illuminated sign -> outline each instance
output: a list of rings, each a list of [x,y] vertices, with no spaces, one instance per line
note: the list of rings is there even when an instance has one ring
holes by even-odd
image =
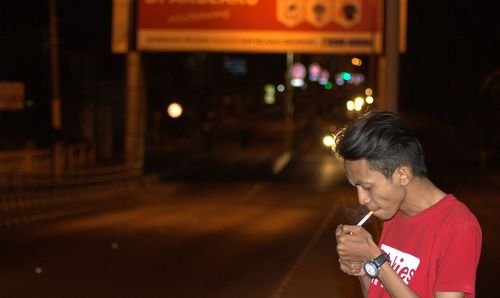
[[[382,49],[382,22],[383,0],[138,0],[137,15],[137,48],[141,51],[213,51],[236,52],[260,52],[281,53],[286,52],[309,53],[380,53]]]

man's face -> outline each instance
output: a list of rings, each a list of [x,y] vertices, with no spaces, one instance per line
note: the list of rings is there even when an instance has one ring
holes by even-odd
[[[405,196],[405,191],[399,182],[399,178],[394,172],[392,180],[387,179],[381,172],[370,169],[367,161],[363,159],[362,160],[350,161],[348,160],[344,161],[344,168],[349,183],[356,187],[359,203],[374,211],[374,215],[385,220],[392,218],[400,207]]]

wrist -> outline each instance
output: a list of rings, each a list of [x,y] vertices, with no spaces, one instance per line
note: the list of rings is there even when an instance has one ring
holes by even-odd
[[[368,256],[368,260],[377,258],[379,256],[383,253],[384,253],[377,245],[373,245],[370,249]]]
[[[374,278],[377,277],[382,267],[390,262],[390,260],[388,256],[385,252],[382,252],[381,254],[376,257],[372,259],[367,260],[363,265],[363,268],[365,272],[370,278]]]

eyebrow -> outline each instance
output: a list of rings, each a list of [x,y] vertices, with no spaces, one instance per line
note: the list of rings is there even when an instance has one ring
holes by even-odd
[[[348,174],[346,172],[346,178],[349,184],[353,186],[360,185],[373,185],[373,183],[362,181],[356,181],[356,183],[353,183],[350,178]]]
[[[348,180],[351,185],[354,186],[364,186],[371,185],[369,186],[373,185],[373,183],[362,181],[358,181],[355,183],[351,182],[353,181]]]

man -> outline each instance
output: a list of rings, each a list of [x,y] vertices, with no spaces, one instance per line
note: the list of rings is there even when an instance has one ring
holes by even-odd
[[[475,297],[475,278],[481,250],[482,234],[478,221],[468,208],[451,194],[447,194],[433,184],[428,178],[421,145],[409,128],[396,113],[385,111],[373,111],[364,115],[348,127],[337,133],[334,151],[343,160],[346,178],[356,188],[359,202],[373,212],[373,215],[385,221],[378,246],[363,227],[355,225],[339,225],[336,230],[337,248],[341,270],[348,274],[359,277],[364,297]]]

